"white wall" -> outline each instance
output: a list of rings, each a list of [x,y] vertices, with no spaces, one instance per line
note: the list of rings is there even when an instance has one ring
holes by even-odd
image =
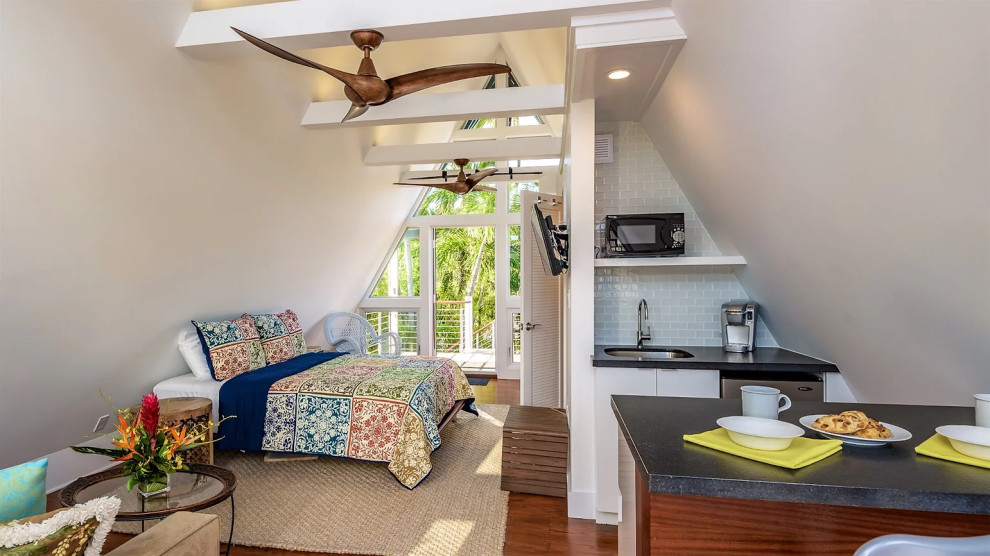
[[[364,168],[360,157],[370,142],[369,130],[308,131],[297,125],[311,97],[310,83],[320,75],[265,55],[211,61],[191,59],[172,46],[190,10],[183,2],[66,2],[42,0],[29,2],[1,1],[0,37],[0,317],[0,468],[37,457],[81,441],[99,415],[107,413],[100,390],[121,407],[135,402],[158,381],[186,371],[174,344],[178,328],[188,321],[293,307],[299,314],[311,343],[322,342],[321,320],[329,311],[354,308],[418,191],[392,186],[397,168]]]
[[[674,0],[673,10],[689,38],[642,124],[717,244],[730,239],[749,264],[738,276],[746,291],[763,302],[764,315],[779,344],[835,362],[860,401],[972,405],[971,393],[990,389],[990,115],[990,2],[931,2],[716,0],[692,2]]]
[[[594,238],[593,171],[594,99],[571,103],[568,111],[569,129],[565,162],[568,168],[564,186],[564,207],[569,233],[568,256],[569,269],[564,281],[565,303],[564,334],[565,350],[565,384],[569,386],[568,413],[570,432],[568,468],[568,516],[578,518],[595,518],[594,374],[591,362],[594,346]]]

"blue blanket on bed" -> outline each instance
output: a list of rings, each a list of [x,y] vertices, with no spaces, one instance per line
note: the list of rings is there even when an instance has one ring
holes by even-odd
[[[219,396],[219,407],[220,417],[235,416],[221,423],[219,430],[220,439],[216,442],[215,449],[257,451],[261,450],[269,389],[275,382],[345,354],[341,352],[328,352],[324,353],[307,353],[283,362],[267,366],[235,376],[222,385]]]

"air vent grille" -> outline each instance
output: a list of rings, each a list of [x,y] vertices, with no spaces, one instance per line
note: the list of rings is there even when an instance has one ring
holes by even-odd
[[[594,154],[594,163],[613,163],[613,134],[602,134],[600,135],[595,135]]]

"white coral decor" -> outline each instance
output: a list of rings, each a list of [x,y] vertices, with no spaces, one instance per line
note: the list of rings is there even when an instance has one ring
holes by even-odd
[[[99,523],[89,544],[85,551],[83,556],[99,556],[106,538],[111,529],[120,506],[120,500],[115,497],[101,497],[66,509],[39,523],[17,523],[0,526],[0,547],[9,548],[29,544],[44,538],[69,525],[80,525],[95,516]]]

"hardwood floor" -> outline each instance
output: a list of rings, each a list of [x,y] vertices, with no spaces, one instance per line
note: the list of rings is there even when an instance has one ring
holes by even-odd
[[[492,378],[486,386],[472,386],[476,396],[476,403],[493,404],[517,405],[520,403],[519,380],[508,380],[504,379],[500,380]],[[469,377],[474,375],[468,374]]]
[[[511,493],[509,499],[504,556],[563,555],[577,555],[584,556],[613,555],[617,553],[617,527],[597,524],[592,520],[568,519],[566,499],[516,493]],[[492,380],[485,386],[474,386],[477,403],[519,404],[519,380]],[[300,556],[313,555],[318,553],[290,551],[280,549],[234,546],[230,552],[231,556]],[[129,535],[112,533],[107,540],[103,551],[107,552],[129,540]],[[58,492],[48,496],[50,510],[58,507]]]

